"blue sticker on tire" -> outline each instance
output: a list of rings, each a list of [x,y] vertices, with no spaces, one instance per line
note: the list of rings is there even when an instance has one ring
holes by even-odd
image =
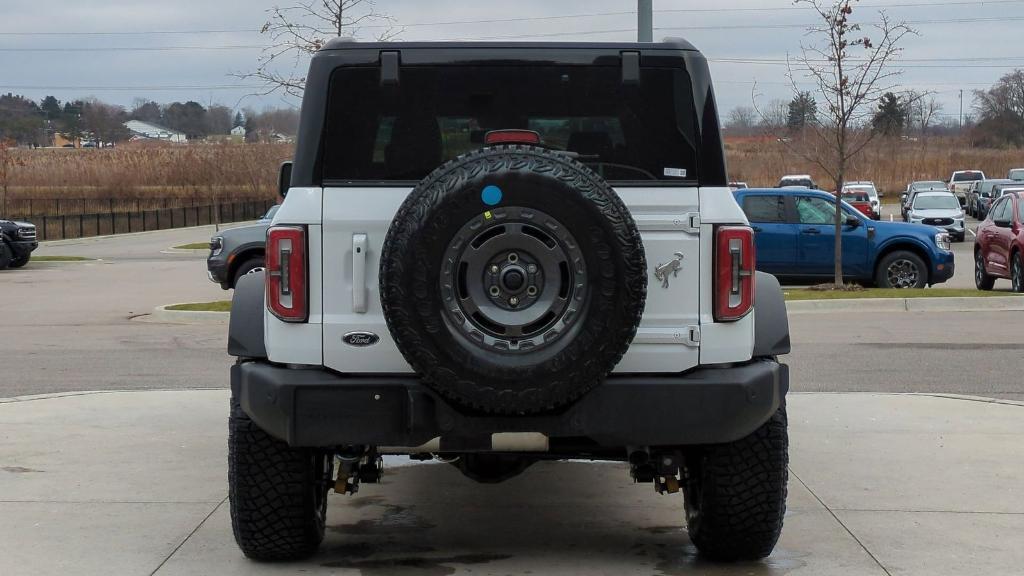
[[[481,198],[484,203],[489,206],[494,206],[498,204],[502,201],[503,194],[500,188],[494,185],[488,185],[481,191]]]

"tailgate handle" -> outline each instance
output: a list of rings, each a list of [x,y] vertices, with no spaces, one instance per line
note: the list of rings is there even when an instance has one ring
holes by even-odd
[[[352,255],[353,259],[352,280],[352,310],[356,313],[367,313],[366,265],[366,255],[368,243],[367,235],[363,233],[358,233],[352,235]]]

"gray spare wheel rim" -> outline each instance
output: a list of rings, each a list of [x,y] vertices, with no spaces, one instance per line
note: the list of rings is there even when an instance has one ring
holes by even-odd
[[[441,289],[449,329],[457,331],[484,347],[511,352],[520,352],[552,344],[567,332],[580,311],[586,291],[586,265],[578,244],[569,231],[554,218],[538,210],[520,207],[492,210],[467,222],[451,241],[442,262]]]
[[[478,412],[504,414],[536,414],[566,406],[600,383],[626,353],[640,322],[646,297],[647,269],[640,235],[627,209],[608,182],[568,155],[532,146],[508,145],[482,148],[443,165],[415,187],[399,209],[383,243],[379,276],[382,311],[395,344],[426,385],[453,403]]]

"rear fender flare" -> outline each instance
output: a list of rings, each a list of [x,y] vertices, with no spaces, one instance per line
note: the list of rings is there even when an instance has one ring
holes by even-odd
[[[265,272],[257,272],[241,277],[235,288],[231,308],[228,339],[228,354],[239,358],[267,358],[264,333],[265,289]]]
[[[754,313],[755,337],[753,357],[770,357],[789,353],[791,348],[788,318],[784,297],[780,284],[776,277],[770,274],[757,271],[755,279],[755,302]]]

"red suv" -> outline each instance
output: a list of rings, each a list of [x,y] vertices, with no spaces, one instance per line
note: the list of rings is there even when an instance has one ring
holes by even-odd
[[[985,220],[978,225],[975,243],[975,278],[978,289],[991,290],[996,278],[1010,278],[1013,292],[1024,292],[1024,189],[1005,193],[994,201]]]

